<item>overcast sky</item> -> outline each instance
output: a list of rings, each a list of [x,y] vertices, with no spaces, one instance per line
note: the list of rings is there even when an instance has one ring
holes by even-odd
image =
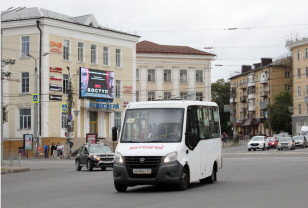
[[[67,0],[1,0],[1,8],[2,12],[12,6],[39,7],[71,16],[79,16],[93,13],[100,25],[142,36],[139,41],[146,40],[165,45],[179,45],[188,46],[218,55],[212,63],[212,83],[221,78],[227,79],[240,71],[242,65],[250,65],[260,62],[261,57],[268,57],[276,59],[286,54],[285,40],[296,37],[308,37],[308,0],[302,0],[189,0],[89,0],[85,1]],[[214,47],[205,50],[204,47]],[[214,65],[224,65],[219,67]]]

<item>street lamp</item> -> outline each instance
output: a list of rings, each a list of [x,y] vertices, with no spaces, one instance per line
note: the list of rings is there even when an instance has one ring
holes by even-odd
[[[38,139],[38,120],[38,103],[34,103],[34,125],[33,129],[34,143],[33,154],[36,156],[34,157],[38,156],[36,154]],[[39,90],[38,83],[38,73],[37,60],[43,56],[45,56],[49,54],[50,53],[44,53],[36,58],[31,55],[32,54],[27,54],[27,56],[33,58],[35,61],[35,75],[34,79],[35,79],[34,93],[37,94]],[[38,102],[40,102],[40,96],[38,99]]]

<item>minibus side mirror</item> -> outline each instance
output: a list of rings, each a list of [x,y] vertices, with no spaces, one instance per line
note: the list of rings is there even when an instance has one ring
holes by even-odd
[[[117,128],[116,127],[112,127],[112,141],[117,141]]]

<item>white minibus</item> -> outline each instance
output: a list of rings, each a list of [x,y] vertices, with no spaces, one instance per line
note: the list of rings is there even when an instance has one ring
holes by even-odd
[[[115,152],[113,174],[115,189],[119,192],[125,192],[129,186],[152,184],[172,184],[180,190],[186,190],[190,183],[198,180],[202,183],[212,183],[217,180],[217,173],[222,167],[222,150],[219,112],[217,104],[212,102],[174,100],[169,101],[160,101],[138,102],[129,103],[125,111],[125,114],[120,133],[119,140]],[[113,141],[117,141],[117,133],[116,128],[112,128],[112,137]]]

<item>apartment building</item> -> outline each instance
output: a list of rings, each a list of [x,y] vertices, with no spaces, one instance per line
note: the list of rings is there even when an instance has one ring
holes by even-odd
[[[185,99],[205,101],[211,101],[211,61],[216,55],[185,46],[161,45],[148,41],[142,41],[137,44],[136,90],[136,101],[147,101],[167,99]]]
[[[268,105],[272,103],[275,95],[285,90],[292,91],[291,66],[291,58],[289,57],[272,62],[272,58],[261,58],[261,62],[250,65],[243,65],[241,69],[241,73],[230,78],[230,106],[231,112],[230,119],[233,125],[233,133],[236,135],[257,135],[261,134],[272,135],[272,133],[267,127],[266,123],[270,118],[270,113],[267,108]]]
[[[293,104],[292,127],[292,131],[293,135],[299,134],[302,126],[308,126],[308,38],[303,38],[302,40],[291,41],[286,45],[291,49],[292,53],[293,67],[292,71],[293,77],[292,75],[293,81]]]
[[[8,108],[8,121],[4,125],[4,141],[6,149],[12,149],[23,146],[23,134],[33,134],[38,136],[37,144],[43,144],[54,142],[64,142],[67,136],[71,136],[73,141],[85,143],[85,138],[88,133],[96,134],[98,138],[107,138],[103,141],[110,141],[112,126],[120,127],[124,109],[127,103],[135,99],[132,92],[135,91],[136,57],[136,44],[139,40],[139,36],[110,29],[99,25],[93,14],[74,17],[40,8],[24,8],[20,10],[15,10],[2,14],[2,58],[16,58],[15,64],[5,66],[4,70],[14,72],[9,80],[3,80],[3,104]],[[68,135],[68,125],[73,133]],[[34,120],[38,112],[36,124]]]

